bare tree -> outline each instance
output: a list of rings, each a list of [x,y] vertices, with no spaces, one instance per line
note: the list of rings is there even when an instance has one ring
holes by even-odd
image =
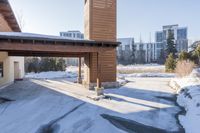
[[[16,12],[16,16],[20,29],[23,30],[25,26],[25,22],[23,12],[21,9],[20,11]]]

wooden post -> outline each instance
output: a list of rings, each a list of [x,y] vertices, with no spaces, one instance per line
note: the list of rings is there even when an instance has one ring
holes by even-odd
[[[103,91],[101,77],[102,76],[101,73],[101,60],[100,55],[97,51],[97,86],[95,90],[96,90],[97,96],[103,95]]]
[[[80,56],[78,60],[80,61],[78,61],[79,63],[78,62],[79,67],[78,74],[78,83],[82,83],[82,79],[81,76],[82,78],[81,73],[81,58]]]
[[[101,88],[101,71],[100,68],[101,70],[100,64],[99,53],[97,53],[97,88]]]

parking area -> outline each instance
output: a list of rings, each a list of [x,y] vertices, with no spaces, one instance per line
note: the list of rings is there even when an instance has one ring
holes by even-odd
[[[94,92],[85,89],[81,86],[78,86],[64,79],[50,79],[46,80],[32,79],[17,82],[0,91],[0,128],[2,133],[9,133],[13,132],[18,133],[45,133],[50,132],[61,133],[84,132],[88,133],[97,132],[102,132],[106,133],[115,132],[147,132],[151,131],[156,133],[171,132],[180,132],[181,128],[177,122],[176,115],[180,110],[175,103],[175,96],[168,84],[169,78],[132,78],[126,85],[121,87],[122,88],[105,90],[106,99],[95,101],[90,98],[94,95]]]

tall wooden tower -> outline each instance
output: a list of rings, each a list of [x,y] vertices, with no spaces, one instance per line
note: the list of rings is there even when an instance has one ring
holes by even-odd
[[[84,18],[85,24],[84,22],[85,34],[85,39],[93,40],[98,41],[107,41],[116,42],[116,0],[85,0],[84,14]],[[112,50],[103,52],[99,54],[100,58],[101,74],[101,81],[105,84],[109,86],[115,85],[116,83],[116,50],[115,48]],[[90,53],[85,59],[86,65],[88,68],[85,75],[89,76],[85,77],[85,81],[90,84],[96,82],[97,74],[98,74],[97,70],[97,66],[95,60],[97,57],[97,53]]]

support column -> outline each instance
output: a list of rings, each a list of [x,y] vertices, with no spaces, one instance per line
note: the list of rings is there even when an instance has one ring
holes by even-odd
[[[96,86],[95,90],[97,94],[97,96],[103,95],[102,80],[102,75],[101,71],[102,73],[101,68],[101,60],[100,53],[97,52],[97,88]]]
[[[97,88],[101,88],[102,87],[101,84],[101,66],[99,57],[99,53],[97,53]]]
[[[79,59],[78,63],[79,61],[78,66],[79,64],[78,69],[79,69],[78,72],[78,83],[82,83],[81,68],[81,57],[79,57],[78,61]]]

